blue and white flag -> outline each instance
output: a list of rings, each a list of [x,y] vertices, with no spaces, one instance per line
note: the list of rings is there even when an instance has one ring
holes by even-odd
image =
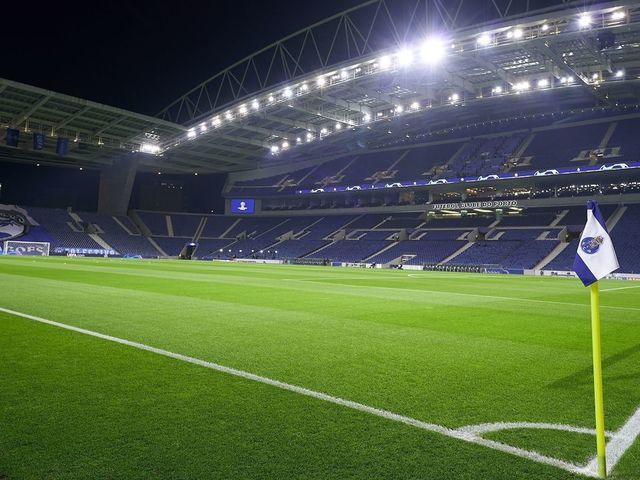
[[[588,286],[609,274],[619,268],[619,265],[613,244],[609,235],[606,225],[596,201],[588,201],[587,206],[587,221],[578,245],[577,253],[573,265],[573,269],[584,284]]]

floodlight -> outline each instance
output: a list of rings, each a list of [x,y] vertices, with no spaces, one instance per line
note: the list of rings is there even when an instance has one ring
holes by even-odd
[[[419,102],[416,101],[411,103],[410,107],[412,110],[416,110],[420,108],[420,106]]]
[[[391,65],[391,58],[388,56],[384,56],[380,58],[379,61],[380,68],[385,69],[389,68]]]
[[[363,121],[366,123],[370,121],[371,120],[371,116],[369,114],[365,114],[363,117]]]
[[[445,54],[445,50],[444,43],[441,39],[433,37],[428,39],[422,44],[421,49],[421,56],[424,62],[428,64],[436,64],[441,61]]]
[[[523,37],[524,33],[522,29],[516,28],[513,32],[513,36],[515,39],[519,39]]]
[[[158,145],[149,143],[142,143],[140,147],[140,151],[144,153],[156,154],[159,152],[160,148]]]
[[[587,28],[591,25],[592,19],[590,15],[585,13],[580,16],[578,20],[578,24],[580,28]]]
[[[485,33],[485,34],[480,35],[477,40],[477,44],[481,46],[489,46],[492,40],[490,35]]]
[[[545,32],[549,29],[549,25],[548,24],[544,24],[541,26],[541,30],[544,32]]]
[[[239,108],[239,113],[243,115],[247,113],[247,107],[245,105],[241,105]]]
[[[274,100],[275,100],[273,95],[271,95],[268,97],[268,101],[270,102],[274,102]]]
[[[297,143],[301,143],[301,141],[302,141],[300,137],[297,137],[296,140]]]
[[[323,77],[318,77],[317,80],[317,85],[321,87],[325,85],[326,83],[326,79]]]
[[[397,113],[402,113],[404,109],[402,105],[397,105],[394,110],[396,114]]]
[[[252,103],[252,108],[256,110],[259,109],[260,105],[259,101],[256,98]]]
[[[459,100],[459,94],[455,93],[454,93],[450,96],[450,100],[455,103],[456,102]]]
[[[348,77],[349,76],[347,71],[346,70],[342,70],[340,73],[340,77],[342,80],[346,80]]]
[[[215,117],[214,117],[212,121],[212,125],[215,127],[218,127],[220,125],[221,121],[219,117],[217,116]]]
[[[616,70],[615,77],[618,78],[622,78],[624,75],[624,70],[618,70],[617,72]]]
[[[301,89],[302,91],[306,91],[308,90],[308,86],[305,82],[305,84],[302,84]]]
[[[313,134],[311,132],[307,132],[306,136],[307,140],[311,140],[313,138]]]
[[[502,86],[498,85],[499,86],[494,87],[492,91],[494,91],[492,92],[498,94],[502,93],[503,89]]]
[[[192,128],[193,129],[189,129],[187,133],[188,138],[194,138],[196,135],[196,133],[194,129]]]
[[[545,88],[549,86],[549,80],[547,79],[539,79],[537,83],[538,88]]]
[[[197,176],[198,176],[198,172],[194,172],[194,175]]]
[[[335,126],[335,130],[340,130],[342,128],[342,124],[338,122],[337,122]]]
[[[573,76],[569,76],[568,78],[567,76],[567,81],[568,83],[572,83],[574,82],[574,78]]]
[[[321,130],[321,134],[327,134],[328,131],[326,127],[325,129],[324,126]]]
[[[399,51],[398,50],[397,56],[399,63],[401,66],[406,67],[410,65],[413,61],[413,54],[410,49],[404,48]]]
[[[625,18],[626,14],[624,10],[617,10],[612,13],[611,18],[613,21],[617,21],[621,20]]]
[[[279,147],[276,145],[272,145],[270,149],[272,154],[276,154],[279,150]]]
[[[562,84],[566,84],[567,82],[567,77],[561,77],[560,79],[560,83]]]
[[[227,111],[225,114],[225,118],[229,120],[231,120],[233,117],[232,113],[230,112],[232,111]]]
[[[285,149],[289,148],[289,142],[285,140],[282,144],[282,148]]]
[[[599,77],[598,73],[593,73],[591,77],[594,81],[598,80]]]
[[[203,132],[206,132],[207,131],[207,127],[205,123],[202,123],[200,126],[200,130]]]
[[[292,90],[290,88],[286,88],[283,93],[285,98],[291,98],[292,94]]]

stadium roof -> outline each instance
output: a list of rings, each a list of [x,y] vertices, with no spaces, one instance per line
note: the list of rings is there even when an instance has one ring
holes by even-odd
[[[583,2],[543,1],[496,1],[482,25],[472,14],[477,5],[466,1],[419,0],[400,2],[373,0],[293,34],[240,61],[192,89],[153,118],[0,79],[0,123],[52,136],[65,136],[85,146],[89,153],[76,148],[63,160],[51,153],[50,161],[94,165],[111,162],[114,156],[139,151],[143,168],[182,172],[214,172],[250,169],[263,162],[276,163],[295,161],[301,157],[334,155],[449,126],[511,116],[517,113],[640,101],[640,4],[630,1],[613,1],[586,8]],[[0,147],[2,157],[42,158],[37,152]],[[409,6],[401,15],[393,10],[401,2]]]

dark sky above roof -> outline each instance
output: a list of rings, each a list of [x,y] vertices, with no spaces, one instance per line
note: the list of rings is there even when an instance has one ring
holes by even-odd
[[[240,59],[294,32],[363,2],[358,0],[130,0],[44,2],[40,0],[26,4],[17,0],[8,0],[0,8],[2,56],[0,62],[0,77],[6,78],[142,113],[153,115],[193,87]],[[455,12],[458,2],[462,1],[461,17],[475,23],[495,14],[494,4],[503,9],[510,5],[511,13],[529,4],[530,0],[448,0],[444,3]],[[416,0],[387,0],[389,8],[406,16],[413,10]],[[535,0],[530,6],[537,8],[560,3],[560,0]]]
[[[153,115],[191,88],[234,62],[287,35],[359,3],[363,0],[324,0],[315,2],[280,0],[245,1],[197,0],[166,1],[160,0],[130,0],[44,2],[24,3],[12,0],[2,4],[2,59],[0,63],[0,76],[5,78],[139,112]]]

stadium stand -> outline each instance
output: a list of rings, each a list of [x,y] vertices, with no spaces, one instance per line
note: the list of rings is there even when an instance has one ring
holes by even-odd
[[[41,225],[28,238],[35,241],[51,241],[53,254],[61,254],[70,249],[102,249],[105,244],[121,256],[157,257],[164,255],[176,257],[204,223],[195,256],[204,259],[245,257],[291,259],[325,259],[337,262],[370,262],[380,264],[420,265],[442,263],[453,266],[483,265],[509,269],[532,269],[551,254],[559,245],[567,245],[544,266],[549,270],[571,270],[580,230],[585,221],[585,209],[581,206],[528,208],[501,218],[474,215],[422,218],[421,212],[349,215],[254,217],[241,217],[148,212],[132,212],[131,217],[115,217],[88,212],[72,212],[67,210],[27,207],[27,213]],[[632,247],[635,236],[628,233],[640,231],[640,205],[603,204],[601,209],[605,218],[620,218],[612,230],[612,237],[618,248],[621,271],[640,274],[640,262]],[[145,236],[139,230],[167,233],[167,217],[174,234]],[[563,244],[567,234],[571,240]]]

